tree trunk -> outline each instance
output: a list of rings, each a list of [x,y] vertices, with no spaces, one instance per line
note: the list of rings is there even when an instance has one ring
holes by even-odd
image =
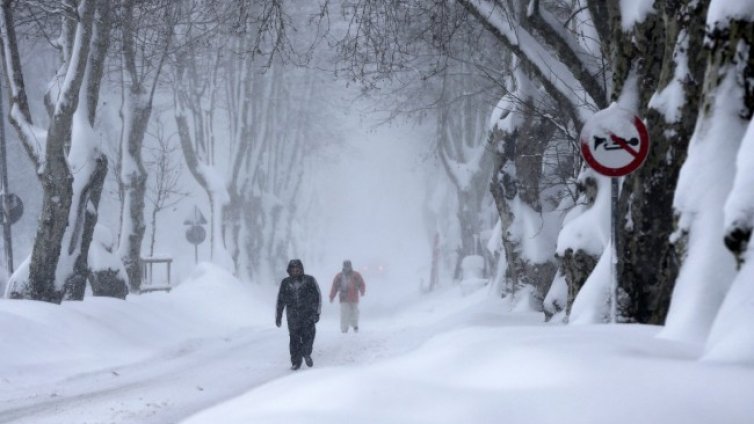
[[[490,269],[492,262],[490,255],[486,255],[481,238],[482,228],[486,225],[484,214],[485,185],[492,175],[493,155],[485,149],[485,139],[483,135],[487,129],[487,122],[492,106],[485,104],[481,98],[473,97],[467,94],[474,91],[474,77],[468,64],[463,64],[444,70],[437,126],[438,154],[445,173],[452,184],[452,190],[457,201],[455,215],[460,233],[460,238],[455,252],[455,279],[461,279],[461,263],[466,256],[479,255],[485,258],[485,267]],[[439,229],[444,239],[448,238],[443,228]]]
[[[68,248],[64,254],[71,256],[66,262],[73,266],[65,280],[66,291],[65,300],[83,300],[86,282],[91,277],[91,270],[88,261],[88,255],[98,217],[98,210],[101,194],[108,169],[107,157],[97,148],[93,129],[99,97],[99,92],[104,71],[104,63],[109,45],[110,23],[110,5],[108,0],[98,0],[92,39],[92,46],[80,95],[80,104],[78,113],[87,119],[78,119],[73,123],[82,127],[78,129],[79,139],[73,140],[69,162],[75,170],[72,208],[69,222],[74,225],[68,228],[63,240],[67,240]],[[121,282],[125,285],[125,276],[121,276]],[[99,295],[107,296],[106,292]],[[82,155],[82,150],[88,154]],[[79,162],[83,156],[84,162]],[[111,285],[118,285],[114,281]]]
[[[717,16],[720,20],[708,23],[704,45],[709,51],[703,86],[703,101],[689,146],[687,158],[679,174],[675,203],[677,229],[674,235],[675,245],[682,261],[663,333],[663,337],[701,343],[707,339],[711,327],[730,285],[737,273],[736,262],[724,244],[724,209],[726,200],[732,188],[736,170],[736,158],[744,135],[754,113],[754,86],[750,83],[754,70],[754,22],[736,17]]]
[[[120,148],[120,179],[119,184],[124,204],[122,208],[121,226],[118,251],[127,272],[130,290],[139,293],[142,282],[141,252],[146,226],[144,215],[147,176],[142,157],[142,149],[144,138],[151,115],[154,95],[163,66],[172,42],[174,18],[170,5],[166,4],[164,11],[154,10],[154,13],[164,14],[163,21],[151,23],[159,25],[157,49],[151,45],[145,45],[137,35],[139,24],[136,20],[134,9],[137,3],[133,0],[125,0],[123,5],[122,22],[122,53],[124,66],[123,71],[128,84],[124,97],[124,126]],[[157,57],[156,63],[143,58],[144,50]]]
[[[545,103],[541,101],[538,91],[523,70],[519,69],[514,74],[516,89],[510,96],[510,102],[497,106],[512,110],[498,123],[503,130],[496,127],[491,133],[492,143],[498,147],[498,167],[492,182],[491,191],[496,203],[501,220],[503,245],[508,263],[506,276],[509,281],[509,291],[512,295],[521,285],[530,285],[535,288],[535,307],[541,308],[543,300],[555,274],[556,268],[554,255],[548,260],[540,261],[526,256],[524,245],[525,239],[541,237],[542,233],[530,233],[525,221],[532,218],[528,214],[538,214],[544,223],[545,219],[541,199],[543,189],[541,185],[544,169],[543,158],[547,147],[555,132],[554,126],[548,121],[540,118],[543,114],[535,109],[535,105],[539,100],[539,108]]]
[[[222,211],[223,219],[223,238],[227,243],[229,253],[233,261],[234,267],[234,275],[239,275],[240,269],[240,240],[242,224],[241,217],[244,200],[235,189],[229,189],[230,201],[224,206]]]
[[[654,83],[644,78],[641,84],[643,94],[640,112],[646,111],[647,126],[650,134],[650,151],[647,159],[641,168],[625,179],[619,208],[629,220],[621,223],[622,233],[619,253],[618,272],[621,288],[629,295],[629,306],[623,313],[631,321],[662,325],[668,312],[673,285],[678,273],[678,258],[670,242],[673,225],[673,204],[674,191],[668,188],[676,186],[680,169],[686,158],[686,150],[693,131],[698,112],[705,59],[703,48],[706,2],[668,0],[659,2],[655,8],[664,12],[663,20],[645,28],[637,28],[637,33],[644,33],[645,46],[659,46],[663,27],[665,40],[664,57],[659,61],[659,48],[639,49],[633,53],[633,59],[654,64],[646,70],[647,74],[660,75],[655,96],[660,95],[671,83],[680,86],[670,88],[683,90],[685,101],[678,111],[665,111],[671,106],[657,105],[659,101],[649,102],[646,97]],[[685,58],[688,71],[683,75],[674,75],[680,71],[677,61]],[[661,72],[657,70],[657,63],[663,63]]]
[[[85,217],[84,231],[82,235],[82,251],[89,252],[97,219],[97,211],[108,167],[106,157],[102,155],[97,158],[95,170],[88,185],[88,197],[94,207],[94,211],[87,209]],[[128,293],[127,276],[121,275],[120,270],[106,269],[92,269],[87,265],[87,273],[91,286],[93,296],[113,297],[114,298],[125,299]],[[83,294],[80,298],[76,297],[77,300],[83,298]],[[79,285],[78,290],[83,290]]]
[[[42,209],[28,270],[28,280],[24,281],[20,274],[16,273],[9,282],[9,293],[11,297],[19,297],[58,303],[63,299],[65,279],[72,268],[69,263],[61,264],[61,249],[68,222],[73,193],[73,177],[66,158],[66,147],[71,145],[73,117],[79,105],[79,97],[89,55],[95,8],[95,0],[83,0],[78,7],[79,19],[75,26],[75,41],[70,43],[70,55],[65,55],[66,82],[56,99],[45,143],[45,160],[41,178],[44,191]],[[29,139],[28,128],[32,125],[25,92],[16,41],[11,2],[6,1],[2,4],[4,47],[5,57],[9,59],[6,70],[14,84],[11,88],[13,97],[12,102],[20,108],[21,114],[11,113],[11,121],[25,144],[37,144]],[[27,151],[35,150],[27,146]]]
[[[127,272],[131,292],[139,293],[142,281],[141,256],[141,247],[146,227],[144,216],[147,174],[143,164],[141,153],[144,136],[151,112],[151,103],[145,93],[139,91],[138,87],[132,87],[126,94],[126,101],[124,107],[127,111],[124,123],[125,128],[121,148],[121,163],[120,182],[124,202],[120,242],[118,250],[119,256],[122,260]]]

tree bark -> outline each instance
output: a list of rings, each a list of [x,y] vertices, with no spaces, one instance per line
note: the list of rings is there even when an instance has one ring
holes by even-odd
[[[68,252],[63,253],[72,256],[68,262],[74,264],[65,280],[66,292],[64,296],[65,300],[83,300],[86,282],[93,275],[88,262],[88,255],[98,217],[98,208],[105,179],[108,169],[108,162],[106,156],[98,147],[90,145],[94,140],[72,140],[72,151],[76,152],[75,143],[84,143],[84,149],[90,150],[86,162],[80,164],[73,181],[85,179],[84,185],[74,184],[74,189],[70,221],[74,227],[67,229],[70,234],[63,237],[69,240]],[[73,125],[88,125],[91,129],[94,126],[101,82],[104,72],[104,64],[109,44],[110,25],[111,21],[110,5],[108,0],[98,0],[92,39],[92,46],[81,91],[80,107],[86,115],[86,121],[78,121]],[[77,158],[69,156],[69,163],[77,165]],[[93,131],[81,131],[82,138]],[[121,284],[125,284],[125,276],[121,276]],[[110,286],[118,285],[116,280]],[[104,297],[107,293],[99,292]]]
[[[663,325],[668,310],[673,286],[678,273],[678,258],[670,242],[670,236],[673,230],[673,203],[674,191],[667,188],[676,186],[681,166],[685,160],[688,141],[693,133],[701,92],[705,56],[702,52],[707,2],[677,1],[669,0],[656,3],[656,9],[663,14],[648,19],[631,33],[621,35],[612,44],[622,46],[615,75],[624,80],[630,66],[638,70],[640,91],[639,114],[645,116],[650,135],[650,152],[643,166],[624,180],[619,205],[619,216],[627,218],[618,223],[622,231],[618,246],[618,272],[621,289],[628,295],[629,303],[621,313],[629,321]],[[681,87],[686,100],[676,120],[667,119],[664,113],[651,105],[650,96],[654,93],[659,93],[673,81],[677,66],[676,59],[679,55],[687,57],[688,74],[682,77]],[[616,80],[616,94],[623,84]],[[631,44],[629,38],[637,41]]]
[[[165,5],[164,20],[155,24],[166,31],[155,31],[163,37],[158,42],[158,46],[153,53],[157,55],[157,64],[152,66],[146,59],[139,64],[137,55],[152,47],[138,44],[140,39],[136,36],[140,26],[134,17],[135,0],[125,0],[122,15],[122,54],[124,62],[124,73],[128,82],[124,105],[124,129],[120,147],[121,162],[119,183],[124,203],[122,210],[120,238],[118,252],[127,272],[130,290],[137,293],[141,290],[142,278],[141,252],[146,226],[144,215],[147,175],[142,156],[142,149],[145,135],[151,115],[154,96],[160,75],[172,41],[173,19],[171,6]],[[156,9],[154,13],[160,12]]]
[[[703,343],[707,339],[725,297],[738,272],[734,258],[724,245],[725,229],[726,200],[734,188],[737,156],[747,129],[754,115],[754,86],[751,82],[754,75],[754,21],[744,18],[720,15],[718,21],[711,22],[706,26],[705,47],[709,52],[703,83],[702,102],[686,159],[679,174],[675,203],[676,231],[673,235],[681,265],[662,337]],[[700,180],[699,175],[714,175],[714,181]]]
[[[126,101],[124,106],[128,111],[126,115],[124,137],[121,143],[121,160],[128,164],[128,168],[121,164],[120,182],[124,203],[120,241],[118,252],[128,275],[130,291],[136,293],[140,291],[142,281],[141,256],[141,247],[146,227],[144,216],[147,174],[144,167],[141,153],[144,137],[151,112],[151,101],[146,100],[146,94],[138,86],[131,86],[126,94]]]
[[[9,283],[9,296],[59,303],[64,295],[65,269],[59,269],[62,243],[68,222],[73,192],[73,177],[66,159],[66,147],[70,146],[73,116],[78,107],[80,91],[89,54],[95,6],[95,0],[82,0],[78,6],[79,19],[77,23],[75,41],[71,46],[71,56],[66,58],[66,78],[55,104],[47,133],[44,166],[41,173],[43,192],[42,210],[29,264],[27,281],[17,271]],[[10,69],[6,68],[11,81],[22,84],[11,86],[12,98],[10,119],[24,143],[33,146],[37,140],[30,140],[30,130],[33,126],[28,109],[28,101],[23,87],[18,48],[16,43],[11,1],[5,0],[2,6],[4,29],[3,35],[5,57],[10,59]],[[26,150],[34,152],[34,147]]]

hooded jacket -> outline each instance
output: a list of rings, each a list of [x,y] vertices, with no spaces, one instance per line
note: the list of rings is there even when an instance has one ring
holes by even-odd
[[[331,302],[335,298],[336,294],[340,293],[340,302],[359,303],[359,295],[363,296],[365,293],[365,283],[360,273],[352,270],[352,271],[346,273],[342,272],[337,273],[333,280],[329,296]]]
[[[276,321],[280,322],[284,308],[289,328],[307,325],[318,322],[321,309],[321,297],[320,290],[316,281],[313,276],[303,274],[303,265],[300,260],[294,259],[289,262],[287,269],[289,276],[282,280],[277,298],[276,317]],[[295,277],[291,276],[291,269],[295,266],[301,267],[302,275]]]

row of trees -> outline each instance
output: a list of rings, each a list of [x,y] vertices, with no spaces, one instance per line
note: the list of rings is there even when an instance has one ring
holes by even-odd
[[[704,341],[738,270],[733,257],[743,258],[754,222],[750,212],[751,197],[741,193],[746,167],[734,166],[745,131],[752,117],[753,24],[747,7],[712,1],[657,0],[653,2],[566,0],[466,0],[446,1],[360,0],[348,3],[353,25],[343,48],[354,76],[370,87],[387,79],[405,84],[408,79],[423,86],[435,80],[439,119],[437,145],[450,180],[458,181],[459,159],[448,145],[448,136],[461,146],[465,136],[445,131],[448,116],[461,119],[474,114],[474,107],[441,101],[448,92],[447,77],[461,63],[470,64],[474,74],[499,83],[497,106],[489,108],[493,120],[486,127],[486,148],[478,150],[494,164],[490,188],[497,208],[506,277],[514,288],[520,281],[536,286],[540,299],[553,287],[545,305],[549,313],[568,312],[572,321],[599,322],[607,317],[608,220],[598,214],[609,200],[609,182],[582,165],[576,147],[579,130],[594,113],[614,103],[645,118],[652,141],[649,157],[641,169],[620,182],[618,259],[620,316],[623,321],[666,324],[666,336]],[[472,165],[463,181],[489,175],[487,167]],[[432,55],[443,58],[418,64],[415,58]],[[465,216],[460,227],[475,225],[477,218]],[[489,105],[482,96],[475,97],[476,105]]]
[[[498,219],[501,268],[511,290],[529,283],[550,313],[567,313],[573,322],[603,321],[607,314],[608,227],[604,214],[609,182],[583,166],[577,154],[578,131],[595,112],[614,103],[645,117],[653,143],[645,166],[622,181],[619,208],[621,235],[617,241],[621,320],[666,324],[665,334],[679,338],[705,340],[734,279],[745,285],[739,273],[754,223],[742,142],[754,108],[752,83],[754,28],[748,6],[716,1],[668,0],[638,2],[571,0],[358,0],[339,3],[348,25],[338,47],[349,77],[364,83],[365,88],[399,87],[399,110],[437,118],[437,157],[453,189],[446,197],[455,209],[450,223],[437,220],[436,227],[457,241],[449,261],[456,272],[463,256],[480,253],[481,237],[492,228],[491,213]],[[291,4],[277,0],[212,1],[3,0],[0,13],[3,65],[10,92],[9,119],[35,168],[44,193],[43,208],[31,255],[12,277],[8,290],[14,296],[55,302],[81,298],[88,278],[95,293],[122,297],[140,288],[139,256],[145,229],[144,204],[147,176],[141,155],[155,99],[169,97],[186,167],[211,203],[211,242],[213,259],[250,277],[265,278],[266,268],[290,252],[298,202],[307,158],[327,134],[319,116],[326,108],[303,107],[319,100],[327,85],[320,75],[283,65],[326,56],[314,48],[331,5]],[[122,207],[118,244],[109,252],[126,267],[126,276],[108,269],[93,269],[88,253],[93,240],[104,179],[110,164],[95,130],[103,106],[99,99],[103,85],[116,87],[122,94],[122,128],[116,164]],[[22,52],[27,37],[46,38],[58,53],[60,65],[44,97],[46,116],[32,116]],[[307,20],[314,32],[294,32]],[[484,200],[487,181],[495,203]],[[715,338],[724,340],[725,324]]]
[[[206,194],[211,206],[210,237],[213,260],[248,277],[263,278],[270,261],[283,261],[294,241],[290,229],[297,216],[294,201],[299,191],[308,155],[315,151],[326,130],[316,126],[317,117],[306,107],[327,85],[306,69],[287,66],[307,61],[318,37],[304,39],[294,28],[310,24],[317,30],[319,8],[276,1],[249,0],[240,2],[206,1],[74,0],[3,1],[0,9],[3,67],[9,87],[9,119],[35,168],[43,191],[43,205],[32,252],[11,277],[7,290],[8,296],[56,302],[83,298],[88,280],[95,295],[125,297],[128,292],[139,292],[142,280],[140,259],[147,225],[145,218],[148,174],[143,155],[155,104],[171,100],[175,128],[187,169]],[[33,116],[26,88],[30,72],[22,67],[25,42],[44,39],[57,51],[60,65],[44,96],[47,116]],[[95,230],[107,171],[117,176],[121,213],[117,244],[96,240],[104,231]],[[121,94],[119,140],[102,139],[97,130],[99,113],[113,105],[99,99],[104,87]],[[161,170],[155,205],[165,205],[164,195],[176,184],[175,168]],[[90,250],[93,241],[105,248],[92,258]],[[108,159],[107,150],[117,144],[117,157]]]

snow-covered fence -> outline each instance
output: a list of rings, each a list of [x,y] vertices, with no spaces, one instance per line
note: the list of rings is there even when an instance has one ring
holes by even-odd
[[[164,291],[168,292],[172,289],[171,276],[171,266],[173,259],[169,257],[142,257],[141,261],[143,281],[139,292]],[[166,273],[164,279],[159,278],[156,280],[154,276],[154,264],[166,264]]]

